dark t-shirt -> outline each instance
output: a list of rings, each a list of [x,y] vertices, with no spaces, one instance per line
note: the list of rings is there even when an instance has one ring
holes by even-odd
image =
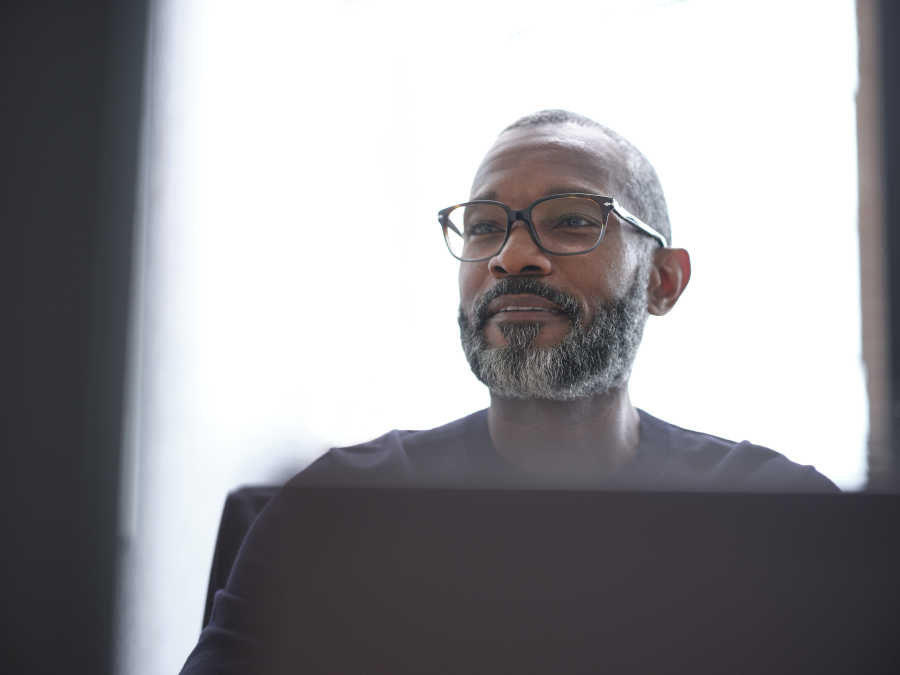
[[[352,447],[332,449],[293,479],[292,484],[431,487],[542,487],[547,485],[505,460],[495,449],[489,435],[486,409],[440,427],[424,431],[392,431],[372,441]],[[745,441],[738,443],[671,425],[639,409],[641,424],[640,446],[635,459],[615,478],[603,483],[594,483],[590,487],[622,489],[732,491],[839,492],[835,485],[811,466],[798,465],[777,452]]]
[[[287,553],[296,511],[291,487],[317,486],[488,488],[549,488],[502,458],[493,446],[487,427],[486,409],[428,431],[392,431],[377,439],[357,446],[331,450],[291,480],[261,513],[244,542],[225,590],[217,592],[211,618],[181,673],[258,673],[260,653],[282,624],[263,608],[279,601],[289,583],[292,553]],[[682,429],[640,411],[641,439],[637,456],[615,479],[593,487],[613,489],[677,490],[768,492],[840,492],[835,485],[811,466],[798,465],[775,451],[746,442],[735,443],[710,435]]]

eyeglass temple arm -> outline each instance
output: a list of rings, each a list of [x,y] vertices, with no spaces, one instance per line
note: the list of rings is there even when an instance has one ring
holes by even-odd
[[[668,242],[662,234],[642,221],[622,207],[616,200],[612,200],[612,211],[618,216],[659,241],[662,247],[668,247]]]

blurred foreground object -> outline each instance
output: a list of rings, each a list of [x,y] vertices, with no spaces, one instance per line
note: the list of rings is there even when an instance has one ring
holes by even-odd
[[[891,535],[900,516],[900,497],[883,495],[779,495],[457,490],[285,488],[250,532],[225,591],[219,592],[211,623],[183,673],[418,673],[679,672],[708,673],[821,672],[896,673],[900,668],[900,647],[895,638],[900,612],[900,543]]]
[[[0,375],[0,432],[3,560],[0,620],[0,672],[102,675],[111,671],[117,523],[127,332],[143,82],[147,3],[143,0],[32,3],[13,0],[0,4],[0,251],[0,315],[3,321]]]

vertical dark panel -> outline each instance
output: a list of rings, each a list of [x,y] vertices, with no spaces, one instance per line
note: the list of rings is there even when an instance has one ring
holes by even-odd
[[[859,44],[859,84],[856,96],[858,163],[860,290],[862,329],[862,354],[865,365],[869,412],[868,451],[868,490],[881,491],[889,488],[891,479],[893,394],[890,368],[889,307],[884,196],[881,78],[880,23],[879,0],[857,0],[857,21]]]
[[[0,601],[0,673],[109,673],[115,562],[115,541],[127,318],[146,23],[146,0],[8,1],[0,3],[0,352],[0,539],[3,543]]]
[[[889,287],[890,299],[891,360],[891,375],[894,405],[893,424],[893,440],[892,485],[894,490],[900,490],[900,413],[900,3],[882,0],[880,4],[881,20],[881,61],[882,83],[885,214],[887,237]]]

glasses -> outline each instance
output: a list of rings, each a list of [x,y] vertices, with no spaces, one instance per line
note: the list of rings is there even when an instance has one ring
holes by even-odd
[[[609,214],[613,213],[655,239],[665,248],[668,244],[665,237],[620,206],[614,198],[584,194],[558,194],[538,199],[522,210],[515,210],[498,201],[478,200],[448,207],[437,212],[447,245],[452,255],[463,262],[479,262],[489,260],[500,252],[508,240],[514,223],[523,220],[536,245],[545,253],[562,256],[577,255],[590,252],[600,244],[606,230]]]

